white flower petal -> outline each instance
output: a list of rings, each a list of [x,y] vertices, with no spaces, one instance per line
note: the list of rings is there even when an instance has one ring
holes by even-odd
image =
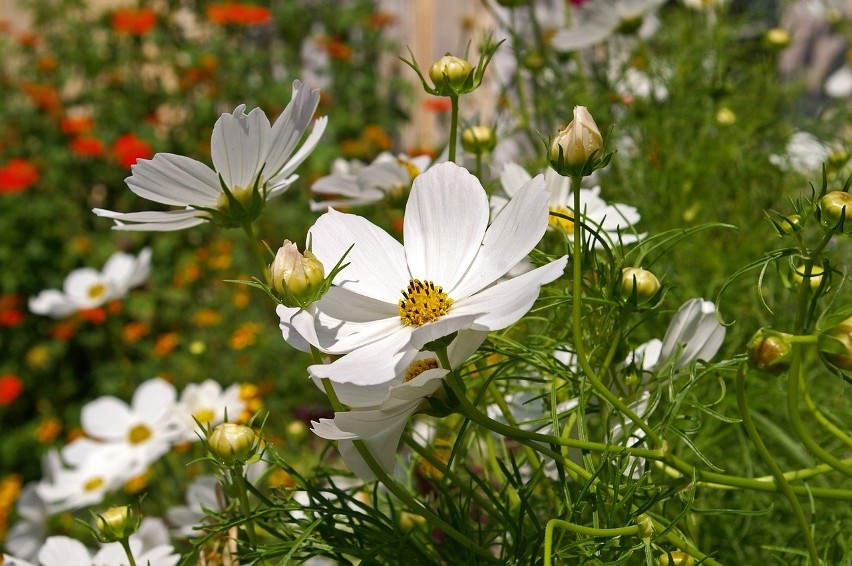
[[[670,360],[682,349],[676,363],[676,368],[681,368],[698,359],[709,360],[716,354],[724,339],[727,330],[716,320],[715,311],[715,305],[711,302],[699,298],[687,301],[678,311],[670,324],[663,341],[660,356],[660,365]]]
[[[270,179],[270,184],[277,188],[280,184],[282,179],[291,175],[299,165],[303,163],[315,148],[318,144],[328,124],[328,118],[324,116],[317,119],[311,132],[302,145],[284,165],[276,175]],[[274,170],[274,166],[270,166],[270,170]],[[270,191],[278,194],[277,190]]]
[[[279,305],[276,309],[276,313],[280,318],[279,327],[286,342],[298,350],[305,352],[311,352],[311,344],[319,348],[319,341],[316,335],[314,320],[315,308],[312,304],[306,311],[306,309],[286,307],[285,305]]]
[[[417,349],[421,349],[425,345],[430,342],[458,331],[470,328],[486,311],[474,313],[468,313],[456,315],[451,308],[451,312],[437,320],[413,329],[411,337],[410,345]]]
[[[48,538],[38,555],[38,559],[42,566],[92,566],[92,558],[86,546],[81,542],[66,536],[53,536]]]
[[[270,178],[277,175],[296,146],[310,122],[319,102],[320,94],[318,89],[313,89],[297,80],[293,82],[291,100],[276,120],[271,130],[268,155],[265,156],[268,169],[264,172]],[[326,126],[318,121],[314,128],[314,133],[318,131],[317,140]]]
[[[489,208],[486,194],[479,181],[465,169],[453,163],[442,163],[432,167],[415,179],[405,211],[404,224],[404,241],[406,257],[411,276],[422,281],[431,281],[448,289],[455,287],[465,274],[479,250],[489,220]]]
[[[28,307],[30,311],[36,314],[47,316],[58,319],[69,316],[78,310],[77,304],[73,300],[63,293],[55,289],[41,291],[36,297],[30,297],[28,301]]]
[[[269,146],[269,140],[271,127],[267,118],[261,109],[255,108],[249,114],[245,114],[245,105],[240,105],[235,109],[233,114],[223,113],[215,123],[211,140],[211,156],[216,172],[221,176],[224,183],[230,190],[251,188],[255,182],[257,174],[263,165]]]
[[[113,230],[134,231],[174,231],[201,224],[208,221],[203,212],[193,209],[170,211],[150,211],[130,213],[121,213],[97,208],[92,211],[99,216],[113,219],[116,223]],[[124,222],[137,223],[128,225]]]
[[[308,370],[312,377],[319,378],[327,378],[336,383],[353,383],[359,385],[369,385],[383,383],[393,380],[400,371],[409,365],[416,355],[416,349],[406,346],[410,340],[411,331],[406,326],[399,331],[351,352],[343,356],[330,364],[309,366]]]
[[[161,422],[173,413],[177,398],[177,393],[174,386],[161,378],[157,377],[144,382],[137,387],[133,395],[131,406],[136,417],[152,424]]]
[[[210,207],[215,206],[221,190],[218,179],[214,171],[199,161],[183,156],[167,153],[158,153],[150,160],[140,159],[131,167],[132,175],[124,180],[129,188],[140,197],[167,205],[184,206],[188,205]]]
[[[113,396],[103,396],[84,405],[81,411],[81,426],[87,434],[96,439],[114,441],[123,441],[128,431],[137,421],[126,403]]]
[[[515,195],[522,186],[532,179],[532,175],[525,169],[517,163],[510,162],[505,164],[500,176],[501,185],[506,195],[510,198]]]
[[[320,217],[310,231],[313,252],[329,271],[341,259],[348,249],[353,247],[343,262],[349,264],[334,279],[334,284],[359,294],[395,305],[402,297],[401,292],[408,286],[409,280],[403,246],[391,236],[364,218],[350,214],[341,213],[332,209]]]

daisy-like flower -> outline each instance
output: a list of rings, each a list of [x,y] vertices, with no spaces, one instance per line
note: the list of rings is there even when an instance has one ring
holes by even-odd
[[[710,360],[717,353],[723,342],[726,334],[726,328],[716,319],[714,303],[699,298],[689,300],[682,305],[672,320],[662,341],[653,339],[637,347],[627,360],[628,364],[633,364],[646,371],[655,371],[670,365],[676,370],[682,369],[697,360]]]
[[[590,47],[603,41],[617,33],[636,33],[641,37],[651,37],[661,25],[655,11],[664,4],[666,0],[596,0],[584,4],[574,13],[573,27],[560,29],[552,38],[552,46],[559,51],[574,51]]]
[[[119,488],[132,476],[130,472],[132,462],[129,454],[119,446],[102,446],[97,450],[89,451],[87,457],[82,458],[82,451],[73,455],[81,456],[74,467],[69,467],[63,464],[58,452],[52,450],[46,457],[46,474],[36,487],[37,494],[41,498],[50,514],[84,507],[102,502],[107,494]]]
[[[95,215],[115,219],[114,229],[141,231],[174,231],[194,226],[213,219],[227,226],[238,226],[257,217],[266,201],[283,193],[299,177],[292,173],[310,154],[317,144],[328,122],[325,117],[317,119],[313,130],[299,150],[293,153],[309,124],[319,102],[319,91],[307,88],[299,81],[293,81],[293,99],[272,126],[262,110],[257,108],[246,114],[244,105],[237,106],[233,114],[223,113],[214,126],[211,142],[213,169],[193,158],[167,153],[158,153],[150,160],[138,159],[125,183],[139,196],[162,204],[183,207],[183,210],[122,213],[94,208]]]
[[[172,445],[180,436],[181,430],[176,418],[176,389],[162,378],[154,378],[141,384],[135,391],[130,405],[115,397],[105,396],[84,405],[81,414],[81,424],[83,429],[92,440],[85,438],[76,440],[63,449],[64,458],[73,464],[78,464],[90,457],[90,453],[99,451],[103,445],[122,452],[131,463],[131,476],[144,472],[147,467],[171,449]]]
[[[34,560],[47,536],[47,521],[49,516],[44,503],[37,493],[38,482],[30,482],[24,488],[16,504],[16,511],[19,518],[7,533],[4,548],[16,556],[28,560]]]
[[[40,551],[38,557],[41,566],[124,566],[128,560],[124,548],[117,542],[102,545],[98,551],[93,554],[81,541],[64,536],[54,536],[48,538],[45,544]],[[180,561],[180,555],[176,554],[173,547],[169,544],[163,544],[147,549],[138,534],[130,535],[129,542],[130,551],[138,565],[143,564],[150,566],[174,566]]]
[[[600,187],[596,186],[590,189],[580,189],[580,199],[584,222],[596,230],[598,237],[594,238],[594,246],[601,249],[604,244],[611,246],[620,241],[625,244],[635,243],[646,235],[637,233],[631,227],[641,219],[636,208],[623,204],[610,205],[600,198]],[[573,218],[573,194],[570,187],[570,178],[562,176],[549,167],[544,174],[545,185],[549,193],[549,211]],[[509,197],[513,197],[521,187],[531,179],[531,175],[520,165],[507,162],[501,174],[501,182],[503,190]],[[573,223],[569,220],[556,216],[549,216],[549,223],[552,228],[563,229],[569,237],[573,237]],[[497,213],[506,205],[507,199],[496,195],[491,197],[492,210]]]
[[[179,438],[186,441],[197,441],[201,432],[195,419],[206,427],[216,425],[224,421],[226,413],[231,421],[240,416],[245,409],[246,404],[240,396],[240,384],[234,384],[223,390],[221,384],[209,378],[200,384],[188,384],[181,393],[179,401],[175,410],[175,415],[180,427]]]
[[[808,173],[819,170],[822,163],[826,161],[831,153],[830,146],[822,142],[815,136],[807,132],[797,131],[789,138],[784,154],[774,154],[769,156],[769,161],[784,171],[791,172]]]
[[[137,257],[121,252],[114,253],[107,261],[102,271],[91,268],[81,268],[73,270],[65,279],[62,290],[52,289],[43,291],[36,296],[30,298],[28,304],[31,312],[56,318],[64,318],[80,310],[96,308],[110,301],[125,297],[132,288],[142,285],[148,280],[151,268],[151,248],[144,248]]]
[[[341,207],[360,206],[378,203],[389,197],[404,196],[411,186],[413,179],[431,165],[431,158],[424,156],[409,157],[403,154],[396,156],[388,152],[383,152],[368,166],[356,160],[348,161],[339,158],[334,162],[331,174],[317,180],[311,187],[311,191],[317,195],[337,197],[333,200],[312,201],[310,205],[312,211],[324,211],[333,206]]]
[[[449,370],[442,367],[433,353],[422,352],[416,356],[414,361],[390,382],[375,386],[361,386],[348,383],[335,385],[335,391],[342,402],[350,406],[353,410],[336,413],[333,419],[320,419],[312,422],[312,431],[322,438],[338,441],[338,449],[347,467],[365,481],[375,480],[375,475],[355,448],[352,440],[361,439],[385,472],[392,474],[395,467],[397,447],[408,420],[441,386]],[[480,346],[487,336],[487,332],[471,331],[461,331],[448,349],[448,356],[453,367],[458,367]]]
[[[415,179],[404,215],[404,245],[362,217],[331,210],[319,218],[310,232],[314,255],[325,265],[335,265],[346,252],[348,265],[335,276],[328,293],[308,310],[278,306],[284,338],[299,347],[309,343],[325,353],[342,356],[330,364],[309,366],[309,373],[316,378],[328,378],[335,382],[363,385],[386,384],[412,363],[420,349],[428,343],[464,329],[487,331],[505,328],[524,316],[538,296],[540,287],[558,278],[565,268],[567,256],[513,278],[497,281],[517,265],[542,238],[548,223],[547,194],[542,176],[531,180],[520,189],[490,225],[487,195],[474,175],[453,163],[439,163]]]

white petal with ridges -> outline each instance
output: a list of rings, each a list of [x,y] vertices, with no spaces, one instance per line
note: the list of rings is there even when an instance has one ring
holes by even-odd
[[[352,383],[360,385],[369,385],[383,383],[393,380],[399,372],[409,365],[417,353],[416,349],[406,346],[410,340],[411,332],[406,326],[399,331],[351,352],[343,356],[330,364],[309,366],[308,370],[311,376],[318,378],[328,378],[332,381],[339,383]]]
[[[167,153],[158,153],[150,160],[140,159],[131,167],[132,175],[124,180],[129,188],[138,196],[163,204],[177,206],[193,205],[197,206],[214,207],[221,192],[219,181],[214,171],[199,161],[183,156]]]
[[[211,157],[216,171],[230,190],[237,188],[246,189],[254,185],[256,175],[263,165],[269,145],[269,139],[271,126],[263,111],[258,108],[253,109],[249,114],[245,114],[245,105],[238,105],[233,114],[223,113],[215,124],[211,140]]]

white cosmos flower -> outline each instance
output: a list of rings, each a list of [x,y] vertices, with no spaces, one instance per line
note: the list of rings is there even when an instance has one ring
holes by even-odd
[[[181,431],[176,418],[176,391],[173,385],[160,378],[153,378],[139,385],[134,394],[130,405],[114,396],[105,396],[85,404],[81,412],[81,426],[90,438],[79,439],[63,448],[63,456],[67,461],[77,465],[86,459],[91,451],[96,450],[101,443],[123,453],[132,463],[131,475],[141,474],[151,464],[171,449],[172,445],[179,437]]]
[[[607,39],[615,33],[624,32],[635,32],[641,37],[646,38],[654,34],[661,24],[655,12],[667,0],[596,0],[584,3],[581,8],[575,12],[572,27],[559,30],[552,39],[552,46],[559,51],[574,51],[590,47]]]
[[[353,408],[349,411],[337,412],[333,419],[322,419],[312,422],[312,431],[322,438],[338,441],[338,449],[347,467],[365,481],[372,481],[376,477],[352,443],[356,439],[363,440],[368,450],[372,453],[383,470],[389,474],[394,474],[397,447],[408,420],[441,386],[449,370],[442,368],[436,356],[430,352],[421,352],[411,364],[387,383],[369,386],[356,385],[351,383],[335,384],[334,388],[341,402]],[[448,349],[448,357],[453,368],[458,367],[480,346],[487,336],[487,332],[473,331],[461,331]]]
[[[625,244],[633,243],[643,238],[646,234],[637,234],[631,227],[641,219],[635,207],[623,204],[610,205],[600,198],[600,187],[596,186],[590,189],[580,189],[580,200],[585,222],[595,228],[600,238],[604,238],[607,245],[611,247],[620,240]],[[544,173],[545,186],[549,192],[548,207],[550,211],[572,217],[573,197],[570,186],[570,178],[562,176],[550,167]],[[501,183],[504,191],[510,198],[526,183],[531,179],[531,175],[520,165],[507,162],[501,174]],[[549,222],[552,227],[563,227],[569,237],[573,237],[573,224],[569,221],[554,216],[549,218]],[[494,194],[491,198],[492,213],[498,213],[505,205],[508,199]],[[599,249],[604,246],[599,238],[594,238],[594,246]]]
[[[40,551],[38,557],[41,566],[123,566],[127,564],[127,556],[121,544],[117,542],[102,545],[98,551],[93,554],[81,541],[64,536],[54,536],[48,538],[45,544]],[[144,564],[148,566],[175,566],[181,558],[168,543],[146,549],[138,534],[130,535],[129,544],[130,550],[137,564]]]
[[[117,489],[132,476],[131,467],[132,462],[128,453],[119,446],[100,445],[97,450],[89,450],[86,458],[82,457],[82,450],[75,450],[73,455],[81,457],[70,468],[63,464],[58,452],[54,451],[49,452],[46,458],[46,474],[36,487],[37,494],[45,504],[49,513],[53,514],[100,503],[107,494]]]
[[[293,98],[272,126],[259,107],[245,115],[245,105],[238,106],[233,114],[223,113],[214,126],[211,141],[212,168],[192,158],[168,153],[158,153],[150,160],[138,160],[126,182],[130,189],[139,196],[162,204],[181,207],[181,210],[122,213],[94,208],[95,214],[116,220],[114,229],[142,231],[174,231],[197,225],[210,220],[210,214],[199,208],[216,209],[227,212],[229,202],[222,188],[223,183],[238,201],[249,202],[255,185],[264,191],[267,200],[283,193],[298,177],[292,173],[306,159],[317,144],[326,126],[326,117],[318,118],[312,132],[298,151],[293,152],[310,122],[319,101],[319,91],[309,89],[297,80],[293,82]]]
[[[31,562],[4,553],[0,553],[0,563],[4,566],[37,566]]]
[[[686,301],[679,309],[672,320],[662,341],[653,339],[637,347],[625,362],[634,364],[646,371],[656,371],[670,364],[675,369],[682,369],[697,360],[710,360],[717,353],[723,342],[726,334],[726,329],[716,318],[714,303],[699,298]]]
[[[73,270],[65,279],[62,290],[52,289],[46,290],[29,299],[28,305],[31,312],[55,318],[64,318],[80,310],[96,308],[110,301],[123,298],[128,294],[130,289],[144,284],[149,277],[151,268],[151,248],[144,248],[138,256],[116,251],[107,261],[102,271],[87,267]]]
[[[803,131],[797,131],[789,138],[784,154],[774,154],[769,156],[769,161],[781,169],[788,172],[797,172],[806,174],[819,170],[823,162],[827,160],[831,152],[831,148],[822,142],[814,135]]]
[[[370,164],[366,165],[356,160],[350,161],[339,159],[335,161],[331,174],[317,180],[311,187],[311,191],[317,195],[338,197],[333,200],[319,201],[312,201],[310,207],[312,211],[324,211],[333,206],[344,207],[368,205],[380,202],[391,196],[404,196],[408,191],[414,178],[429,167],[432,161],[429,156],[418,156],[412,157],[402,154],[395,156],[388,152],[383,152]]]
[[[181,393],[179,402],[175,408],[175,417],[180,426],[179,439],[187,441],[198,441],[200,432],[196,419],[204,425],[214,426],[225,421],[226,414],[231,421],[240,416],[245,409],[245,403],[240,396],[240,384],[234,384],[223,390],[221,384],[209,378],[200,384],[188,384]]]
[[[343,356],[330,364],[309,366],[309,373],[316,378],[328,378],[335,382],[363,385],[388,383],[413,361],[419,349],[431,341],[464,329],[487,331],[505,328],[524,316],[538,296],[540,287],[561,276],[567,261],[567,256],[511,279],[498,281],[537,245],[547,227],[547,193],[541,176],[523,186],[490,225],[487,195],[476,177],[454,163],[439,163],[415,179],[404,215],[404,245],[362,217],[330,210],[319,218],[310,232],[314,255],[325,265],[333,265],[351,248],[346,260],[350,264],[337,274],[328,293],[308,311],[278,306],[283,335],[298,347],[309,343],[326,353]]]
[[[24,488],[16,503],[17,520],[7,533],[4,548],[14,555],[31,561],[35,558],[47,535],[47,521],[49,516],[45,504],[37,493],[38,482],[29,482]]]

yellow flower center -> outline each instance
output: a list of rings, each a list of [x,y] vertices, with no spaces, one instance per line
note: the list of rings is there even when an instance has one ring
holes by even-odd
[[[88,492],[94,491],[98,489],[103,486],[105,482],[103,478],[98,476],[96,476],[86,481],[83,485],[83,489]]]
[[[439,367],[436,358],[428,358],[426,359],[418,360],[412,363],[405,371],[403,382],[409,382],[424,372],[431,369],[436,369]]]
[[[208,408],[204,408],[197,411],[193,413],[193,417],[199,422],[203,424],[206,424],[210,422],[214,419],[214,411]]]
[[[398,163],[406,170],[409,176],[411,181],[421,173],[420,169],[416,165],[410,161],[402,159],[397,159]]]
[[[437,286],[431,281],[422,282],[416,279],[411,279],[407,288],[402,291],[403,298],[398,303],[400,317],[404,325],[418,327],[438,319],[447,313],[454,301],[444,292],[441,286]]]
[[[246,188],[238,187],[230,188],[231,195],[245,208],[248,208],[251,204],[254,187],[250,186]],[[223,190],[218,197],[216,208],[225,213],[230,212],[230,201],[227,195]]]
[[[573,217],[574,219],[573,211],[564,206],[551,207],[548,221],[551,227],[557,228],[561,228],[569,234],[573,234],[574,226]]]
[[[90,299],[96,299],[101,297],[105,294],[106,290],[106,285],[102,283],[98,283],[89,287],[87,294]]]
[[[131,428],[128,434],[128,441],[134,445],[139,444],[145,441],[153,435],[150,428],[143,424],[138,424]]]

